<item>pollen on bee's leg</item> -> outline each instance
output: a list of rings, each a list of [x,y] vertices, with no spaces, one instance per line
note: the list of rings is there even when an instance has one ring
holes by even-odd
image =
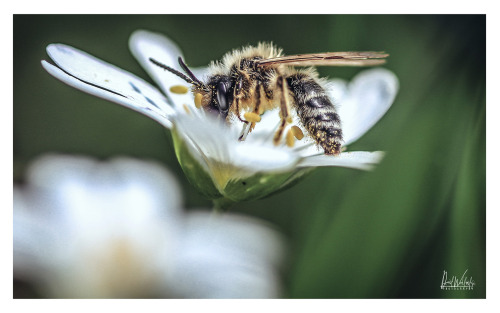
[[[183,107],[187,114],[191,114],[191,112],[189,108],[186,104],[183,104]]]
[[[286,135],[286,143],[288,147],[292,148],[294,146],[295,142],[295,137],[294,133],[292,129],[289,129]]]
[[[195,103],[196,108],[201,108],[202,100],[202,94],[200,93],[195,93],[194,101]]]
[[[169,88],[172,93],[179,94],[186,94],[188,91],[188,87],[180,85],[175,85]]]
[[[301,129],[297,126],[292,126],[290,130],[295,138],[298,140],[299,140],[303,139],[304,135]]]
[[[260,122],[261,120],[261,116],[256,113],[251,112],[247,112],[243,114],[246,121],[253,123]]]

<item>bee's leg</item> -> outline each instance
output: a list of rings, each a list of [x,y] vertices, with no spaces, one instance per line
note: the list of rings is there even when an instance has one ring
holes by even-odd
[[[242,129],[238,138],[239,141],[244,141],[246,138],[249,132],[249,124],[247,123],[245,124],[244,124]]]
[[[240,114],[241,98],[243,98],[244,93],[243,92],[243,75],[240,75],[238,78],[237,82],[236,82],[233,94],[235,112],[238,119],[242,122],[246,124],[249,122],[241,118]]]
[[[244,124],[243,128],[240,134],[239,139],[241,141],[245,140],[247,136],[255,127],[257,122],[259,122],[261,113],[260,111],[261,107],[261,89],[262,87],[260,82],[257,82],[253,91],[253,94],[255,99],[255,103],[254,108],[252,113],[245,113],[244,117],[246,124]]]
[[[297,73],[287,77],[287,82],[289,87],[292,91],[297,109],[298,115],[303,125],[307,130],[311,137],[315,140],[317,144],[323,148],[325,154],[330,155],[338,155],[341,151],[342,133],[340,119],[339,115],[336,113],[335,108],[325,91],[311,76],[303,73]]]
[[[255,105],[253,113],[259,115],[261,114],[260,110],[261,102],[261,89],[262,87],[260,82],[257,82],[254,92],[255,100]],[[255,128],[256,122],[252,122],[248,131],[248,133],[250,132]]]
[[[273,141],[275,145],[278,145],[285,129],[287,125],[292,122],[290,114],[290,102],[288,98],[288,87],[283,76],[278,76],[276,83],[276,88],[280,93],[280,115],[281,121],[277,130],[274,136]]]
[[[248,124],[248,121],[245,120],[241,118],[240,113],[240,98],[235,98],[235,105],[236,115],[238,119],[242,122],[246,124]]]
[[[241,101],[241,97],[242,99],[244,95],[243,90],[243,75],[240,74],[235,85],[234,91],[233,94],[234,104],[231,106],[234,107],[235,113],[235,114],[240,121],[244,123],[240,134],[238,140],[240,141],[244,141],[249,132],[249,122],[241,118],[240,111]]]

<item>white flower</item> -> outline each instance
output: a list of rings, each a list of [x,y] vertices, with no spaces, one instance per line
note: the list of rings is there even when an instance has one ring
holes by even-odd
[[[184,213],[181,209],[181,193],[173,177],[160,165],[121,158],[106,163],[84,158],[57,156],[47,156],[35,162],[27,172],[27,185],[14,188],[14,277],[34,282],[44,296],[62,298],[112,298],[145,297],[178,298],[266,298],[280,296],[277,271],[282,259],[283,243],[278,233],[257,220],[233,214],[216,215],[202,212]]]
[[[151,62],[152,58],[182,72],[177,60],[182,54],[176,44],[160,34],[140,30],[133,33],[130,39],[130,47],[133,54],[161,88],[162,92],[137,77],[74,48],[61,44],[52,44],[47,47],[47,52],[57,66],[42,60],[43,67],[51,74],[71,86],[130,108],[148,116],[172,131],[178,159],[189,180],[209,198],[236,201],[260,198],[287,186],[312,169],[321,166],[337,166],[361,169],[370,169],[381,160],[383,152],[343,152],[337,156],[327,156],[307,137],[299,141],[291,148],[284,143],[274,146],[272,139],[278,123],[279,115],[275,110],[266,112],[253,131],[242,141],[237,140],[244,131],[242,124],[234,123],[230,125],[222,124],[195,107],[192,93],[180,94],[170,91],[172,86],[187,85],[185,81]],[[398,80],[392,72],[379,68],[362,71],[349,83],[336,79],[330,81],[328,90],[337,107],[342,123],[344,147],[358,139],[381,118],[392,104],[398,89]],[[198,78],[206,76],[207,68],[191,69]]]

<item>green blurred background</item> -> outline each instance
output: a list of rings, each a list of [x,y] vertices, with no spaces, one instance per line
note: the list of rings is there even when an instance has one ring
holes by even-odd
[[[36,157],[49,152],[80,154],[103,158],[121,155],[160,161],[176,174],[183,187],[187,209],[212,206],[186,180],[176,160],[170,136],[155,122],[132,111],[73,89],[53,78],[41,68],[40,59],[47,59],[45,46],[58,42],[72,45],[151,81],[128,51],[128,37],[135,30],[141,28],[164,33],[174,39],[184,51],[185,59],[190,66],[202,66],[233,48],[262,41],[272,41],[283,48],[286,54],[350,50],[385,50],[391,55],[386,66],[400,78],[400,91],[391,109],[371,131],[350,147],[351,150],[386,150],[388,155],[373,173],[340,168],[321,168],[292,188],[266,199],[241,204],[233,210],[270,221],[285,234],[291,245],[283,278],[287,297],[296,298],[486,298],[486,292],[486,51],[486,17],[462,15],[277,15],[14,15],[14,181],[21,184],[26,166]],[[465,269],[476,283],[473,290],[456,291],[440,290],[444,269],[451,275],[461,276]],[[320,75],[350,79],[361,70],[353,68],[319,68]],[[14,295],[23,296],[27,286],[17,281]]]

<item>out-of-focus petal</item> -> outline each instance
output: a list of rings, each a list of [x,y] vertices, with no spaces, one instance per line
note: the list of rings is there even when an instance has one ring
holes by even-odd
[[[14,275],[18,278],[39,278],[40,274],[47,270],[47,264],[39,255],[47,255],[58,244],[57,235],[64,234],[64,230],[61,231],[54,229],[39,216],[44,213],[32,208],[35,200],[37,208],[44,208],[46,202],[44,198],[37,197],[37,190],[30,190],[31,193],[35,193],[35,195],[30,197],[21,189],[14,187],[13,200],[14,204],[13,217],[13,243]]]
[[[231,298],[266,298],[280,296],[277,269],[283,259],[283,239],[269,226],[254,219],[230,215],[212,215],[205,213],[183,214],[180,210],[180,191],[172,176],[159,165],[119,158],[109,162],[98,162],[87,158],[63,156],[46,156],[36,161],[27,172],[27,184],[14,190],[14,277],[32,281],[47,297],[70,298],[128,298],[132,297]]]
[[[345,145],[348,145],[356,140],[366,133],[386,112],[392,104],[398,91],[399,85],[397,77],[391,71],[381,68],[366,70],[357,75],[349,84],[347,91],[344,92],[341,81],[332,81],[332,86],[338,85],[340,90],[336,92],[334,88],[329,91],[331,97],[338,100],[337,109],[341,119],[344,141]]]
[[[188,217],[183,238],[183,248],[178,259],[182,271],[176,271],[177,291],[186,294],[199,298],[274,298],[280,296],[280,288],[275,271],[284,258],[283,238],[266,224],[250,218],[228,214],[221,216],[199,212],[192,214]]]
[[[173,176],[159,165],[151,162],[137,165],[137,161],[125,158],[116,158],[108,162],[99,162],[88,158],[72,156],[56,155],[46,155],[33,162],[28,170],[26,175],[32,186],[36,186],[37,189],[51,195],[52,199],[63,202],[65,201],[72,202],[70,191],[77,191],[79,187],[91,191],[87,194],[90,198],[109,197],[114,193],[128,190],[130,194],[128,201],[135,201],[129,204],[133,207],[136,204],[141,204],[144,208],[141,213],[145,215],[166,215],[177,214],[181,203],[181,192]],[[165,208],[164,203],[171,204]],[[68,193],[60,192],[67,189]],[[147,213],[143,210],[153,210]],[[171,209],[173,213],[166,211]],[[140,219],[137,215],[134,219]],[[91,190],[97,192],[93,194]]]
[[[17,192],[14,204],[14,243],[16,276],[31,276],[39,280],[46,291],[59,297],[96,298],[144,296],[155,295],[158,284],[162,285],[164,280],[169,280],[173,268],[172,251],[176,251],[181,217],[180,207],[181,201],[180,190],[173,177],[162,167],[153,163],[142,163],[121,157],[110,162],[99,162],[87,158],[49,155],[36,160],[27,171],[27,180],[29,184]]]

